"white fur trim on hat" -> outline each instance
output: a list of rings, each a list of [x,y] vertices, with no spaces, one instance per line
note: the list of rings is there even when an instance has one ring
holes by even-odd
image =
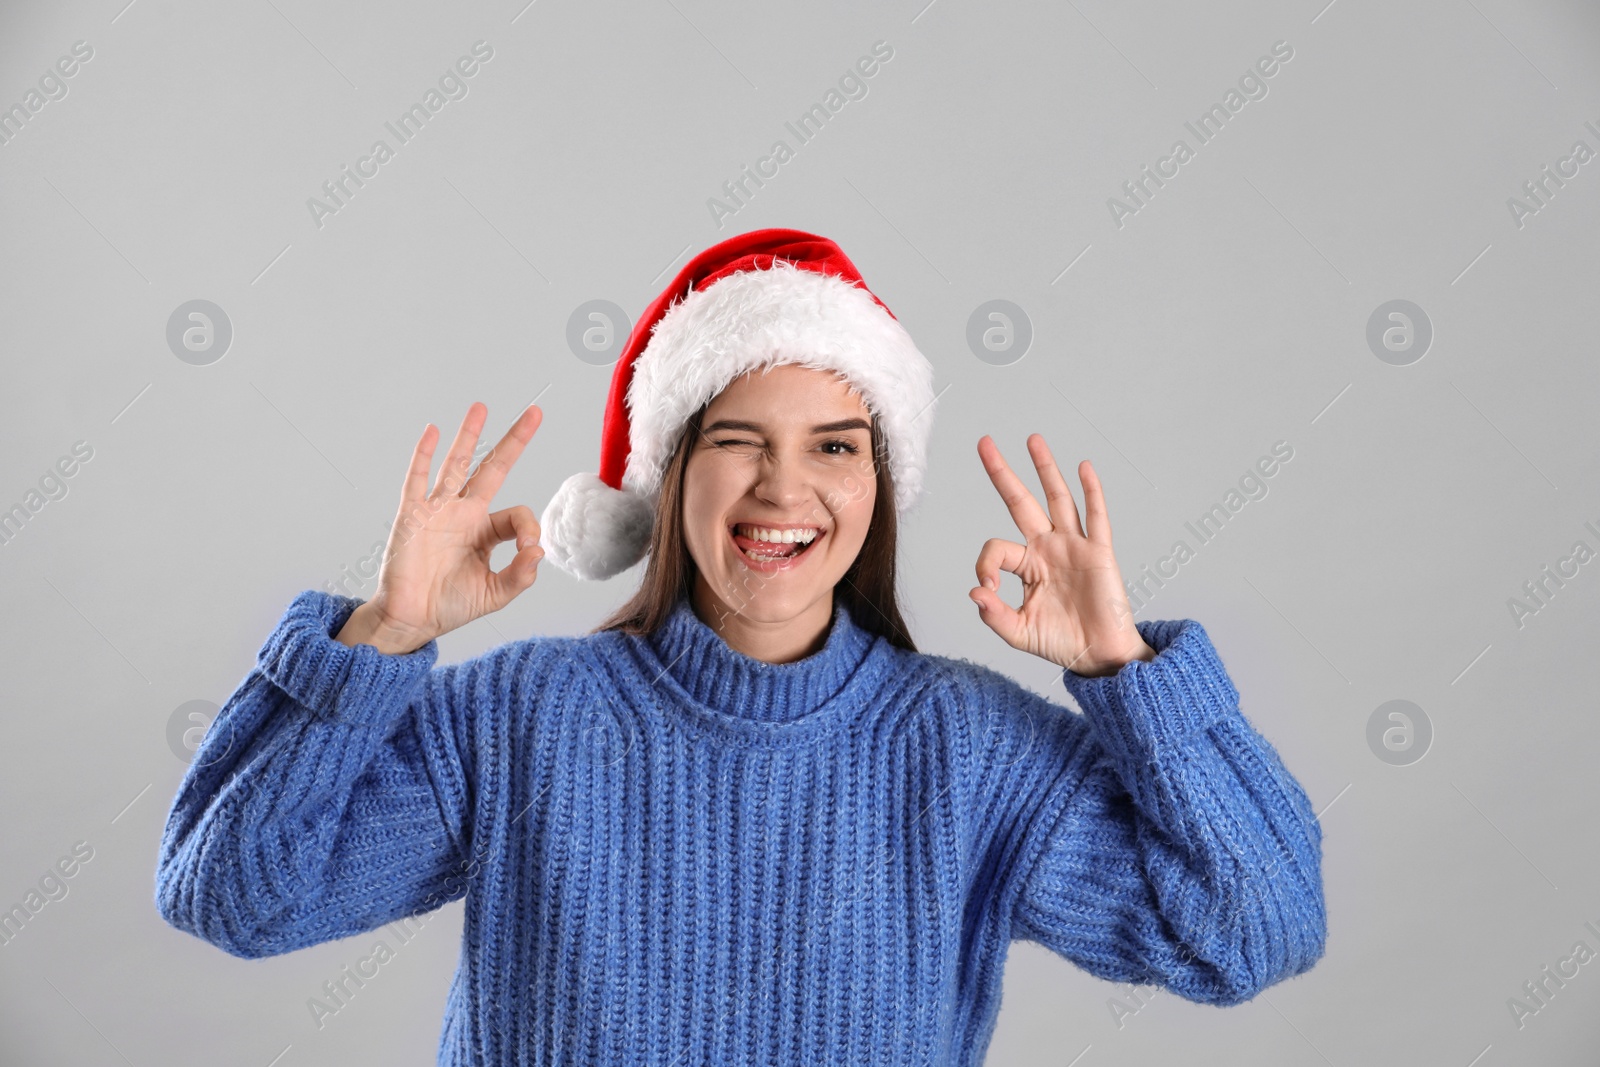
[[[878,417],[888,447],[895,480],[897,512],[905,513],[922,493],[935,399],[932,368],[905,330],[865,289],[846,280],[777,260],[770,269],[736,272],[684,297],[664,313],[636,362],[628,393],[630,453],[622,484],[652,502],[658,495],[663,472],[688,418],[743,373],[779,363],[793,363],[840,373]]]

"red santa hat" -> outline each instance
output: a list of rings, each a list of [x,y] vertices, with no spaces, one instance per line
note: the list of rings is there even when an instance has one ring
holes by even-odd
[[[640,562],[648,549],[663,472],[690,417],[737,378],[750,371],[786,362],[832,371],[845,378],[879,420],[894,475],[897,513],[904,514],[921,494],[935,401],[932,367],[885,304],[867,289],[855,267],[833,240],[790,229],[762,229],[728,239],[695,256],[639,317],[616,364],[603,421],[599,474],[575,473],[562,484],[539,518],[545,559],[582,580],[604,580]]]

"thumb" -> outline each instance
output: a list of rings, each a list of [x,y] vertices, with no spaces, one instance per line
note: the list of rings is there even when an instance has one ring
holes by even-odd
[[[498,611],[512,600],[533,585],[537,575],[537,565],[545,554],[545,550],[536,543],[519,550],[513,558],[500,572],[491,574],[492,596]]]
[[[969,591],[969,597],[978,605],[981,619],[1007,643],[1017,647],[1015,638],[1021,628],[1021,618],[1020,613],[1005,603],[996,592],[980,585]]]

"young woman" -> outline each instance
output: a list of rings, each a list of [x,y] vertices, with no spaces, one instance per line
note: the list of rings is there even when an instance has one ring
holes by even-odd
[[[978,664],[916,651],[895,599],[896,522],[919,492],[932,396],[929,366],[832,241],[771,229],[726,241],[693,260],[635,327],[613,378],[599,474],[570,477],[543,514],[489,504],[542,422],[539,407],[525,410],[474,473],[467,471],[488,410],[472,404],[430,490],[436,428],[427,426],[413,454],[376,591],[369,602],[308,590],[295,599],[211,727],[170,810],[155,894],[165,920],[243,959],[365,933],[363,963],[307,1006],[318,1019],[338,1011],[404,938],[404,920],[465,897],[463,944],[438,1050],[441,1064],[980,1064],[995,1025],[1008,943],[1032,939],[1107,981],[1158,984],[1193,1002],[1231,1006],[1311,967],[1325,951],[1320,829],[1304,791],[1239,709],[1238,694],[1199,622],[1130,620],[1101,486],[1089,462],[1080,464],[1084,516],[1040,435],[1027,440],[1047,498],[1042,509],[986,436],[977,451],[1023,537],[983,544],[970,597],[1000,639],[1058,665],[1081,716]],[[649,555],[639,592],[593,633],[512,641],[459,665],[436,666],[436,637],[503,607],[533,584],[544,552],[579,578],[608,577]],[[1020,609],[996,595],[1002,569],[1022,578]],[[499,573],[488,566],[492,548],[513,540],[518,553]]]

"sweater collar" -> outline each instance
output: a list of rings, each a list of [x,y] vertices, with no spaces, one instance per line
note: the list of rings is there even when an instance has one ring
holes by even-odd
[[[719,633],[697,616],[687,595],[681,596],[664,624],[646,638],[667,674],[696,702],[729,718],[768,723],[792,722],[811,713],[836,696],[863,663],[876,637],[858,626],[846,605],[835,597],[827,640],[822,648],[805,658],[785,664],[770,664],[734,650]]]

